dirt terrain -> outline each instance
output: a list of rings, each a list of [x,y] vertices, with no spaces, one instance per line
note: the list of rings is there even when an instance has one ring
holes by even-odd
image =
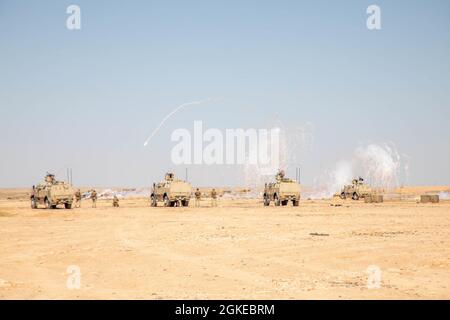
[[[141,198],[121,200],[119,208],[112,208],[111,200],[99,200],[97,209],[91,209],[89,200],[83,201],[81,209],[63,210],[31,209],[25,191],[3,190],[0,194],[0,299],[294,299],[450,299],[450,201],[442,201],[438,204],[420,204],[413,201],[395,201],[378,204],[367,204],[362,201],[302,200],[299,207],[263,207],[260,200],[219,199],[219,208],[209,208],[209,200],[205,199],[202,208],[151,208],[147,199]],[[80,269],[80,289],[69,289],[67,283],[71,278],[69,265]],[[379,288],[370,286],[374,268],[379,268],[381,281]]]

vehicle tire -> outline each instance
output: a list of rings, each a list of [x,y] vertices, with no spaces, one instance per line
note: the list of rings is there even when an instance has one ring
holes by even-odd
[[[173,206],[171,201],[169,199],[167,195],[165,195],[163,199],[164,203],[164,206],[167,207]]]
[[[157,207],[157,200],[155,195],[152,195],[151,198],[151,206],[153,207]]]
[[[65,203],[65,209],[72,209],[72,203]]]
[[[189,200],[183,200],[182,202],[182,206],[187,207],[189,206]]]
[[[346,196],[344,192],[343,191],[340,195],[340,198],[344,200],[346,199]]]
[[[31,208],[33,209],[37,209],[37,203],[35,198],[32,198],[31,201]]]
[[[270,205],[270,201],[269,197],[265,196],[264,199],[264,206],[269,206]]]
[[[275,194],[274,199],[275,206],[280,206],[281,204],[281,202],[277,195],[276,196]]]
[[[285,200],[281,201],[282,206],[286,206],[288,204],[288,200]]]
[[[53,207],[48,199],[45,199],[45,205],[47,209],[52,209],[52,207]]]
[[[294,207],[300,206],[299,205],[299,200],[293,200],[293,202],[292,202]]]
[[[354,193],[353,194],[352,199],[355,200],[359,200],[359,196],[356,192]]]
[[[56,209],[57,207],[57,205],[53,205],[52,204],[51,209]]]

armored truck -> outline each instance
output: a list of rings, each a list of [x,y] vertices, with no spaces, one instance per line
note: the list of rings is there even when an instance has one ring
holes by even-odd
[[[150,198],[151,202],[151,206],[156,207],[159,202],[163,202],[165,207],[184,206],[188,207],[191,194],[192,188],[190,184],[184,181],[176,179],[173,173],[167,173],[163,181],[159,183],[154,183],[153,186]]]
[[[31,203],[31,208],[37,209],[39,205],[44,205],[48,209],[56,209],[58,205],[63,205],[67,209],[71,209],[73,201],[75,191],[73,187],[69,184],[63,181],[56,181],[54,174],[47,174],[43,183],[38,184],[37,186],[33,186],[32,193],[30,197]]]
[[[265,206],[269,206],[272,201],[274,202],[275,206],[286,206],[291,200],[293,205],[298,207],[300,199],[300,186],[295,180],[289,179],[284,177],[284,171],[280,170],[276,176],[276,182],[265,184],[263,196]]]
[[[354,179],[352,180],[352,184],[348,185],[345,185],[341,191],[340,197],[343,199],[350,198],[354,200],[359,200],[360,198],[364,198],[371,195],[372,194],[372,190],[368,185],[364,183],[364,179],[360,177],[358,179]]]

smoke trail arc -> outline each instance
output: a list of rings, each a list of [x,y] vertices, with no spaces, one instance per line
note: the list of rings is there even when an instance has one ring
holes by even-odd
[[[163,119],[153,131],[144,143],[144,146],[147,146],[148,144],[155,135],[161,128],[167,120],[180,110],[187,106],[192,105],[197,105],[205,103],[214,100],[210,98],[207,98],[207,99],[196,101],[185,103],[180,105],[163,118]]]

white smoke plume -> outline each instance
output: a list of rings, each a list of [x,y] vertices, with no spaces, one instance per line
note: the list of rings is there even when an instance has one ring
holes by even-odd
[[[341,161],[336,164],[336,165],[335,169],[331,172],[330,177],[329,183],[327,187],[328,190],[339,190],[343,185],[348,184],[348,182],[352,180],[353,174],[353,168],[351,163],[346,161]]]
[[[450,192],[449,192],[442,191],[438,193],[440,200],[450,200]]]
[[[356,149],[354,157],[357,165],[363,167],[358,171],[363,173],[365,178],[372,186],[382,188],[390,188],[398,186],[398,178],[401,161],[400,156],[393,146],[392,147],[386,144],[379,145],[375,144],[371,144],[363,148],[361,147]]]
[[[363,177],[368,184],[372,187],[385,190],[394,188],[399,186],[399,179],[403,169],[407,178],[408,174],[408,163],[399,154],[393,145],[384,144],[370,144],[364,147],[360,147],[355,150],[352,156],[351,160],[345,160],[338,162],[332,171],[327,171],[315,180],[314,187],[306,197],[313,198],[327,198],[340,191],[343,186],[352,182],[352,178]]]
[[[278,160],[279,166],[268,171],[266,167],[252,164],[245,164],[243,167],[243,174],[245,181],[245,186],[248,187],[257,197],[257,194],[265,183],[273,181],[275,175],[280,168],[286,172],[299,166],[305,156],[312,150],[313,142],[313,125],[309,122],[302,126],[291,127],[289,128],[278,122],[276,126],[280,129],[279,140],[279,158]],[[271,150],[276,146],[271,145],[272,140],[267,140]]]
[[[331,171],[325,171],[322,175],[315,179],[313,188],[303,194],[303,197],[316,199],[327,198],[331,197],[335,193],[339,191],[342,187],[350,182],[354,176],[352,162],[343,160],[339,161]]]

